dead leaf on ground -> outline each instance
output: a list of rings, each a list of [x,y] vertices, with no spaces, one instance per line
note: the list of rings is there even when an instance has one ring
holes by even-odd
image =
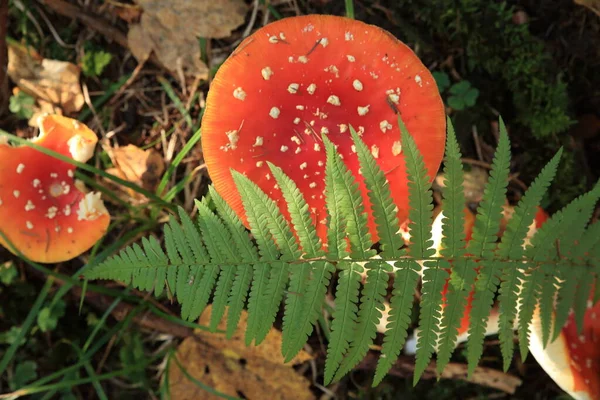
[[[143,9],[140,23],[130,26],[128,37],[129,48],[138,61],[146,60],[153,50],[161,63],[171,72],[176,73],[181,69],[186,76],[206,78],[208,74],[208,68],[201,60],[200,47],[198,41],[198,37],[213,38],[221,38],[229,36],[232,30],[243,24],[247,8],[243,0],[175,0],[167,2],[159,0],[138,0],[137,2]]]
[[[67,114],[79,111],[84,104],[84,99],[79,82],[80,74],[80,68],[72,63],[42,58],[34,49],[9,41],[8,46],[9,61],[8,66],[8,73],[12,81],[22,90],[38,99],[58,106]]]
[[[599,16],[600,16],[600,0],[574,0],[575,3],[583,6],[588,8]]]
[[[309,389],[310,382],[293,369],[292,365],[302,363],[312,357],[303,350],[289,364],[284,364],[281,354],[281,333],[275,329],[271,330],[262,345],[246,347],[244,343],[244,336],[247,320],[247,313],[243,311],[238,328],[232,339],[226,339],[223,334],[214,334],[203,331],[197,331],[196,336],[185,339],[179,347],[175,355],[187,372],[196,379],[222,393],[232,396],[245,398],[249,400],[262,399],[268,396],[270,400],[302,400],[316,399]],[[168,378],[172,400],[190,400],[195,399],[216,400],[222,398],[208,393],[186,378],[176,363],[172,360]],[[199,325],[209,325],[211,308],[209,306],[200,319]],[[218,328],[224,330],[226,317]]]
[[[165,169],[164,161],[160,154],[153,149],[143,150],[133,145],[129,145],[117,148],[113,148],[108,150],[116,167],[108,168],[106,172],[117,176],[121,178],[134,183],[146,189],[151,191],[155,189]],[[130,189],[119,186],[127,195],[136,199],[146,198]]]
[[[471,171],[464,171],[464,180],[463,182],[466,204],[476,206],[482,199],[485,185],[488,179],[488,170],[476,166],[472,166]],[[433,189],[436,191],[441,191],[445,186],[445,178],[443,173],[439,173],[434,180]]]

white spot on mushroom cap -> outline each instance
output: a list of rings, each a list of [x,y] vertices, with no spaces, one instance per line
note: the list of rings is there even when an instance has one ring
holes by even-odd
[[[421,79],[420,75],[415,75],[415,78],[414,79],[417,84],[421,87],[422,87],[422,77]]]
[[[235,98],[239,100],[244,101],[247,95],[246,94],[242,87],[237,87],[233,92],[234,99]]]
[[[323,134],[328,134],[329,132],[328,128],[324,126],[322,127],[321,128],[320,133]]]
[[[230,130],[225,133],[229,140],[229,145],[231,149],[236,149],[237,147],[237,143],[239,140],[239,134],[238,130]]]
[[[400,141],[395,141],[392,146],[392,152],[393,156],[395,156],[399,155],[402,151],[402,146]]]
[[[46,214],[44,215],[48,218],[51,219],[55,218],[58,211],[58,208],[54,206],[50,206],[52,207],[49,207]]]
[[[354,37],[352,33],[348,31],[346,31],[345,34],[345,40],[348,41],[354,40]]]
[[[26,227],[31,230],[32,228],[33,230],[34,226],[30,221],[26,221]]]
[[[298,59],[299,62],[304,64],[308,63],[308,58],[306,56],[302,55],[303,56],[299,56]]]
[[[307,92],[311,95],[313,95],[315,92],[317,87],[316,84],[312,83],[307,87]]]
[[[339,124],[340,132],[341,133],[345,133],[348,129],[348,125],[346,124]]]
[[[314,188],[318,185],[314,182],[311,182],[309,185],[310,188]]]
[[[73,228],[72,227],[68,227],[67,230],[67,231],[69,234],[73,233]]]
[[[314,143],[313,149],[315,150],[313,151],[320,151],[320,145],[318,143]]]
[[[268,66],[266,67],[265,67],[261,70],[261,74],[264,80],[269,80],[270,78],[274,73],[270,67]]]
[[[257,161],[256,163],[256,167],[257,167],[259,168],[263,166],[264,162],[262,161]]]
[[[305,106],[303,105],[296,105],[296,109],[300,110],[304,110],[305,108]]]
[[[359,106],[357,107],[357,111],[359,116],[363,116],[367,114],[369,111],[370,104],[365,106]]]
[[[299,84],[297,83],[291,83],[288,87],[287,89],[289,93],[293,94],[297,93],[297,92],[299,88]]]
[[[269,42],[270,43],[275,44],[279,42],[279,38],[278,40],[277,36],[270,36],[268,40]]]
[[[340,106],[341,104],[339,97],[335,95],[330,95],[327,100],[327,103],[331,104],[335,106]]]
[[[382,120],[379,125],[382,132],[385,133],[388,131],[386,130],[390,130],[392,129],[392,125],[386,120]]]
[[[307,162],[304,162],[300,164],[300,170],[305,170],[303,169],[307,168]]]
[[[64,210],[63,208],[63,213],[65,216],[69,216],[71,213],[71,206],[69,205],[65,205]]]
[[[18,190],[14,190],[13,193],[14,197],[17,198],[20,196],[20,191]]]
[[[297,125],[298,124],[300,123],[301,119],[298,117],[296,117],[293,121],[293,123]]]
[[[357,79],[355,79],[352,84],[354,89],[358,91],[362,91],[363,89],[363,85],[361,81]]]
[[[84,197],[78,204],[77,215],[79,221],[91,221],[96,219],[103,215],[108,214],[108,212],[101,198],[101,192],[89,192]]]
[[[34,188],[40,187],[41,183],[40,179],[36,179],[38,178],[34,179],[33,178],[32,184]]]
[[[286,152],[289,148],[288,146],[282,145],[280,149],[281,152]]]
[[[269,114],[273,119],[277,119],[279,117],[280,113],[280,112],[279,108],[275,107],[272,107],[269,113]]]
[[[356,60],[354,56],[350,55],[346,55],[348,61],[351,62],[355,62]]]
[[[320,43],[324,48],[328,46],[329,42],[329,41],[326,37],[321,39],[320,38]]]
[[[375,159],[379,158],[379,147],[376,145],[372,145],[371,148],[371,153]]]
[[[259,136],[257,136],[253,145],[253,147],[259,147],[263,145],[263,137]]]
[[[21,174],[25,168],[25,165],[23,163],[19,163],[17,167],[16,172],[19,174]]]
[[[67,143],[69,147],[69,151],[72,158],[76,161],[84,163],[88,161],[93,155],[95,147],[95,141],[84,137],[80,135],[75,135],[69,139]]]

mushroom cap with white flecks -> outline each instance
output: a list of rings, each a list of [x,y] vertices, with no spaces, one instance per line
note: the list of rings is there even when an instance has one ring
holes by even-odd
[[[551,342],[544,348],[541,321],[538,307],[535,312],[531,327],[529,349],[539,364],[554,381],[567,393],[577,400],[594,400],[600,398],[600,302],[593,304],[591,295],[584,318],[584,325],[582,334],[578,332],[573,312],[569,317],[559,336],[555,341]]]
[[[284,19],[265,26],[244,40],[220,68],[211,85],[202,122],[202,146],[206,164],[215,188],[246,223],[240,196],[235,186],[230,170],[237,170],[259,185],[269,196],[278,202],[285,216],[289,218],[281,193],[269,171],[267,161],[279,166],[296,184],[304,195],[321,238],[326,237],[326,217],[324,187],[326,157],[321,135],[326,134],[357,179],[367,211],[370,205],[348,127],[352,126],[359,133],[389,180],[392,196],[398,208],[399,222],[405,221],[408,214],[408,185],[397,117],[401,116],[423,156],[430,178],[436,174],[443,156],[445,139],[445,116],[444,107],[433,77],[411,49],[380,28],[343,17],[319,15],[311,15]],[[377,241],[373,216],[369,215],[370,230]]]
[[[26,146],[11,146],[5,143],[0,143],[0,220],[2,220],[2,232],[17,250],[32,261],[47,263],[64,261],[75,257],[87,250],[105,234],[109,223],[110,217],[98,193],[82,191],[82,185],[74,180],[74,166]],[[83,124],[75,120],[57,115],[41,116],[38,122],[40,134],[31,142],[81,162],[87,161],[93,154],[97,140],[96,134]],[[14,249],[0,237],[0,243],[14,253]]]

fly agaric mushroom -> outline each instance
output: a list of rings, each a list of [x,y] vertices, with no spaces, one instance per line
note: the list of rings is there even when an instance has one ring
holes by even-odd
[[[531,324],[531,332],[529,349],[539,364],[558,385],[562,389],[577,400],[591,400],[600,398],[600,302],[593,304],[590,296],[584,319],[583,331],[581,336],[578,332],[573,312],[569,317],[558,338],[544,348],[541,321],[538,307]]]
[[[470,324],[470,314],[475,291],[471,291],[467,297],[467,301],[465,308],[457,334],[456,345],[463,342],[467,341]],[[441,212],[436,216],[432,225],[432,233],[433,247],[436,251],[435,256],[439,257],[442,249],[441,243],[443,236],[442,229],[443,213]],[[485,336],[489,336],[497,334],[499,330],[499,319],[500,315],[497,303],[491,310],[487,322]],[[548,218],[548,215],[542,208],[538,207],[533,223],[530,225],[525,244],[529,243],[529,240]],[[475,216],[467,207],[464,210],[465,221],[464,222],[465,238],[468,243],[471,240],[473,227],[475,223]],[[406,354],[415,354],[417,342],[418,330],[416,330],[411,338],[406,342],[405,351]],[[446,304],[446,297],[448,290],[449,278],[443,287],[442,296],[442,314]],[[505,220],[504,224],[508,223]]]
[[[30,147],[24,146],[13,147],[5,143],[0,143],[0,218],[3,222],[1,229],[10,242],[24,255],[32,261],[47,263],[64,261],[75,257],[88,249],[103,236],[107,229],[110,217],[98,193],[90,192],[85,194],[83,185],[78,181],[74,181],[74,167],[70,164],[44,154]],[[97,139],[96,135],[86,126],[72,119],[56,115],[41,116],[38,122],[40,133],[32,142],[81,162],[86,162],[93,154]],[[7,242],[0,238],[0,244],[14,252]]]
[[[262,28],[244,40],[218,71],[211,85],[202,124],[204,158],[215,188],[241,218],[246,222],[240,196],[234,184],[230,168],[243,173],[277,201],[284,215],[289,218],[282,195],[270,173],[267,161],[279,166],[297,185],[304,195],[322,240],[326,237],[326,217],[324,191],[325,150],[320,136],[326,134],[357,179],[367,210],[370,204],[348,126],[353,126],[369,148],[387,177],[400,221],[405,221],[408,213],[408,187],[399,129],[396,122],[399,113],[423,155],[430,178],[434,176],[442,160],[445,140],[445,113],[443,104],[432,75],[409,48],[383,29],[357,21],[337,16],[311,15],[283,19]],[[369,226],[373,239],[377,240],[373,216],[369,215]]]

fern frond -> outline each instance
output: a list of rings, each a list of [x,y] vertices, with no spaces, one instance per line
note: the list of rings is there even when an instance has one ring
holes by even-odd
[[[352,126],[350,130],[359,160],[361,170],[371,203],[372,213],[377,229],[382,256],[396,257],[400,255],[400,249],[404,244],[402,237],[399,233],[399,222],[397,216],[397,207],[392,199],[388,181],[387,181],[384,173],[378,165],[374,157]]]
[[[502,269],[502,263],[494,260],[490,260],[481,266],[475,285],[475,289],[470,316],[470,324],[468,334],[467,351],[468,371],[469,377],[473,373],[482,354],[484,338],[490,313],[493,303],[496,290],[500,282],[499,275]]]
[[[333,313],[333,320],[331,326],[330,341],[328,346],[325,370],[324,382],[327,386],[332,380],[352,339],[357,320],[357,316],[361,275],[363,268],[359,264],[352,262],[341,262],[339,267],[341,271],[338,283],[336,288],[335,309]]]
[[[285,362],[291,361],[303,347],[311,333],[314,325],[322,313],[322,304],[324,303],[330,281],[332,276],[335,271],[335,267],[330,263],[326,262],[315,262],[311,278],[306,287],[302,304],[302,314],[299,318],[297,326],[297,333],[293,335],[286,354],[285,355]]]
[[[280,211],[276,203],[263,192],[257,185],[241,174],[233,171],[234,181],[239,190],[243,185],[244,189],[242,196],[242,202],[248,202],[248,206],[254,207],[264,220],[270,233],[275,240],[281,253],[280,261],[289,261],[298,260],[301,255],[297,242],[288,223]],[[264,340],[274,321],[282,299],[289,277],[289,264],[280,262],[273,265],[278,267],[272,270],[266,293],[269,303],[264,320],[255,337],[257,344]],[[302,279],[304,279],[309,266],[305,265],[292,270],[292,283],[297,287]],[[288,297],[286,308],[292,307],[292,310],[301,303],[296,294],[294,297]]]
[[[555,264],[542,264],[540,267],[543,273],[543,279],[538,301],[539,302],[540,316],[542,332],[542,342],[544,347],[547,345],[551,335],[554,312],[554,301],[558,286],[558,282],[555,273]]]
[[[510,157],[510,143],[505,125],[502,119],[500,119],[499,140],[498,148],[495,153],[488,183],[485,186],[483,198],[477,210],[477,214],[473,231],[472,239],[469,244],[468,251],[473,255],[487,259],[493,258],[493,252],[496,248],[497,234],[498,233],[502,216],[502,207],[505,201],[506,189],[508,184]]]
[[[259,259],[258,253],[240,219],[213,187],[209,186],[209,192],[218,212],[229,231],[234,242],[237,253],[243,262],[254,264],[258,263]],[[253,273],[253,269],[249,265],[238,267],[231,290],[228,301],[228,307],[226,331],[226,337],[231,338],[234,334],[237,328],[239,321],[248,293],[252,279]]]
[[[578,281],[584,272],[582,268],[570,268],[567,260],[572,259],[578,255],[576,247],[584,233],[587,224],[591,217],[594,207],[600,196],[600,184],[597,184],[593,190],[581,196],[565,207],[563,212],[564,216],[563,220],[559,229],[563,232],[567,232],[570,234],[564,240],[560,240],[557,250],[561,257],[567,258],[558,264],[558,277],[561,282],[558,291],[553,339],[554,341],[559,335],[562,328],[566,322],[574,301]]]
[[[268,162],[270,169],[279,186],[286,201],[293,226],[304,253],[304,258],[316,258],[324,255],[321,242],[318,237],[309,212],[309,208],[300,191],[292,180],[284,174],[280,168]],[[310,263],[302,263],[292,267],[289,288],[290,295],[287,296],[283,321],[282,355],[287,358],[291,347],[290,342],[294,341],[295,337],[300,334],[299,327],[304,326],[303,318],[312,316],[312,312],[306,313],[302,306],[303,305],[306,288],[312,268]],[[316,290],[311,294],[318,295],[320,291]],[[307,301],[312,304],[313,299]]]
[[[198,220],[198,226],[200,230],[201,236],[208,252],[210,259],[209,261],[214,261],[210,265],[205,268],[200,281],[195,281],[191,293],[193,301],[188,318],[194,320],[200,317],[208,303],[211,294],[216,284],[221,269],[218,263],[221,259],[220,248],[221,243],[216,239],[213,232],[219,230],[222,235],[225,227],[219,225],[218,217],[214,214],[205,207],[208,212],[204,213],[204,208],[199,209],[203,212]],[[223,288],[220,292],[219,307],[224,307],[227,293],[224,292]]]
[[[339,158],[334,146],[326,143],[325,147],[326,155],[325,178],[325,197],[328,217],[327,248],[327,257],[333,260],[343,259],[348,256],[348,247],[346,239],[346,223],[342,209],[345,198],[342,194],[342,191],[335,182],[340,182],[343,178],[340,172],[336,166],[336,158]]]
[[[367,215],[364,210],[364,206],[357,182],[352,173],[339,157],[340,156],[333,157],[332,164],[336,177],[333,182],[337,187],[340,197],[340,206],[339,210],[342,214],[346,224],[347,234],[350,244],[352,258],[368,259],[376,253],[369,248],[373,245],[367,223]],[[326,151],[335,152],[335,146],[324,134],[322,139],[325,145]]]
[[[535,179],[515,209],[512,217],[509,221],[498,248],[497,255],[502,259],[508,259],[519,260],[523,255],[524,251],[523,244],[529,230],[529,226],[533,223],[538,206],[555,175],[562,152],[562,147]],[[499,335],[503,357],[504,371],[507,371],[513,356],[514,346],[514,321],[516,317],[520,283],[526,278],[516,264],[507,263],[502,273],[499,301],[501,306],[501,310],[499,318]],[[532,275],[536,277],[536,282],[531,282],[531,275],[525,286],[529,290],[522,299],[522,306],[531,307],[524,310],[526,319],[518,325],[521,337],[528,337],[528,321],[532,318],[535,305],[535,297],[539,288],[538,280],[541,276],[536,271]]]
[[[389,274],[392,270],[391,266],[385,262],[369,262],[365,267],[367,270],[367,279],[362,291],[360,306],[358,314],[358,321],[349,350],[340,367],[335,376],[334,380],[338,380],[353,369],[364,357],[367,353],[375,338],[377,333],[377,325],[382,315],[384,308],[384,301],[387,290],[387,286],[389,279]]]
[[[443,370],[448,363],[455,348],[458,335],[458,331],[461,325],[469,294],[473,288],[477,275],[472,261],[465,259],[459,259],[454,261],[448,285],[448,290],[446,296],[446,305],[443,310],[438,345],[436,370],[441,374]]]
[[[224,314],[226,307],[230,290],[233,284],[236,270],[235,266],[230,264],[241,261],[234,249],[230,244],[233,240],[231,235],[219,217],[210,210],[205,197],[202,201],[196,200],[195,204],[198,210],[199,227],[204,227],[210,234],[205,237],[205,244],[211,258],[211,262],[217,265],[224,264],[221,268],[221,272],[218,278],[214,294],[212,310],[209,328],[214,332],[217,328]],[[210,266],[206,273],[212,273]]]
[[[432,248],[433,244],[431,237],[431,231],[433,204],[433,200],[432,193],[430,189],[431,186],[423,158],[419,151],[413,138],[409,134],[405,125],[399,115],[398,122],[401,132],[401,138],[405,155],[406,169],[408,178],[409,196],[409,229],[411,237],[411,244],[409,248],[410,255],[418,259],[428,258],[435,254],[435,249]]]
[[[257,264],[255,264],[250,294],[248,302],[248,317],[247,328],[245,336],[245,342],[247,346],[258,336],[260,327],[266,325],[266,320],[270,319],[269,325],[272,324],[269,313],[271,309],[270,300],[278,300],[267,297],[272,267],[271,262],[279,259],[280,253],[268,228],[266,218],[263,217],[263,211],[253,205],[260,202],[253,193],[243,176],[236,172],[232,172],[234,183],[237,180],[245,184],[236,184],[242,198],[242,201],[251,232],[255,239],[257,244],[261,262]]]
[[[399,261],[395,264],[396,270],[394,282],[394,287],[390,304],[391,308],[385,334],[380,356],[373,381],[374,386],[379,384],[397,360],[398,356],[406,341],[407,335],[407,329],[410,324],[414,298],[414,292],[420,276],[419,273],[422,267],[414,260]]]
[[[539,294],[541,290],[544,276],[543,272],[541,268],[533,268],[530,273],[520,273],[522,282],[518,302],[519,300],[518,331],[520,353],[522,360],[525,360],[528,352],[530,329],[530,324],[534,314],[535,308],[538,303]],[[510,359],[504,359],[504,369],[507,370],[510,363]],[[512,268],[517,269],[517,266],[512,266]],[[512,357],[512,353],[509,355]]]
[[[436,263],[427,263],[424,268],[422,289],[421,306],[419,318],[419,327],[417,341],[416,361],[413,382],[413,386],[417,383],[430,361],[432,356],[435,351],[438,339],[439,321],[441,317],[442,301],[442,293],[444,285],[447,280],[449,275],[445,269],[450,267],[449,263],[444,260],[440,260]]]
[[[462,156],[455,133],[454,128],[449,117],[447,120],[447,131],[446,154],[444,165],[445,186],[443,190],[443,200],[442,210],[444,217],[442,235],[443,233],[441,254],[445,257],[452,258],[464,254],[465,241],[464,218],[463,210],[465,206],[465,198],[463,184],[464,177],[461,159]]]

